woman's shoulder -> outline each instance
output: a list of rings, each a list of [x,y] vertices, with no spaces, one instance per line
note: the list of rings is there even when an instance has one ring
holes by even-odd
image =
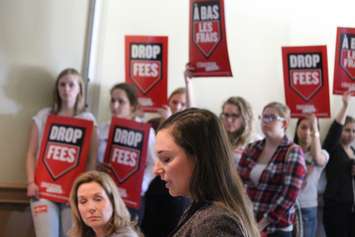
[[[130,227],[124,227],[122,228],[116,232],[110,235],[109,237],[139,237],[139,235]]]
[[[240,221],[238,219],[232,212],[220,204],[214,203],[210,203],[205,205],[197,211],[191,219],[191,221],[193,232],[196,231],[196,235],[191,235],[194,236],[235,236],[240,237],[244,236],[242,233]]]
[[[92,121],[95,123],[96,123],[96,121],[95,117],[92,113],[87,111],[84,111],[82,112],[75,117],[80,118]]]
[[[47,118],[52,112],[51,108],[49,107],[45,107],[47,108],[43,108],[36,113],[32,118],[34,122],[35,122],[38,127],[44,126],[44,124]]]
[[[50,107],[46,107],[41,109],[35,114],[35,117],[42,117],[47,116],[52,113],[52,109]]]

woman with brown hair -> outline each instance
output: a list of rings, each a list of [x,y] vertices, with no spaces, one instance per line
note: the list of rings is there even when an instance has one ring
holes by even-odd
[[[247,237],[258,237],[259,233],[250,207],[250,203],[245,193],[240,179],[235,170],[230,147],[224,129],[217,116],[208,110],[192,108],[175,114],[168,118],[161,126],[158,131],[156,143],[156,150],[158,157],[154,170],[165,182],[171,196],[184,196],[191,199],[192,203],[182,217],[178,225],[169,236],[177,237],[187,236],[196,237],[214,236]]]
[[[113,85],[110,91],[110,108],[111,116],[113,117],[135,121],[140,122],[135,115],[138,107],[137,89],[133,84],[123,83],[120,83]],[[141,185],[141,204],[139,208],[129,208],[132,219],[138,220],[139,224],[142,220],[144,212],[144,195],[147,190],[149,185],[151,181],[154,177],[153,171],[154,161],[156,157],[154,152],[155,136],[153,129],[150,129],[148,137],[148,142],[147,155],[143,178]],[[105,165],[103,163],[105,151],[108,141],[109,132],[111,121],[103,123],[99,125],[99,138],[98,161],[98,165],[101,170],[106,171],[108,167]]]
[[[117,187],[109,175],[103,172],[91,171],[80,175],[76,180],[72,188],[70,196],[70,201],[73,220],[73,224],[70,233],[70,237],[138,237],[138,234],[134,230],[134,226],[130,219],[130,215],[125,205],[118,192]]]

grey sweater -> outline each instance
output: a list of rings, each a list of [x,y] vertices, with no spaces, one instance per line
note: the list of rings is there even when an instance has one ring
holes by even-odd
[[[225,208],[214,203],[202,202],[204,203],[193,203],[187,211],[185,212],[176,228],[169,236],[176,237],[233,237],[245,237],[241,230],[241,227],[239,222],[232,213]]]

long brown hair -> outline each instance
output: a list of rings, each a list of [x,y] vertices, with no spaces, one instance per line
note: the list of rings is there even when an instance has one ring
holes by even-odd
[[[80,90],[78,95],[77,96],[75,105],[74,110],[74,115],[77,115],[81,113],[85,110],[85,88],[84,82],[81,75],[76,69],[72,68],[67,68],[60,72],[57,78],[55,83],[55,87],[53,93],[53,98],[52,113],[57,114],[61,110],[62,106],[62,101],[59,94],[58,88],[59,84],[59,80],[63,77],[68,75],[72,75],[77,76]]]
[[[253,237],[259,236],[259,232],[252,212],[251,203],[246,194],[242,184],[241,180],[234,167],[231,149],[223,126],[217,116],[207,110],[194,108],[190,108],[170,116],[161,126],[158,131],[164,129],[169,129],[172,136],[177,145],[184,149],[187,155],[194,162],[194,168],[189,189],[191,196],[194,201],[210,201],[220,203],[226,208],[231,211],[241,224],[246,236]]]
[[[133,227],[134,225],[130,220],[130,215],[125,205],[118,192],[116,185],[109,175],[103,172],[95,171],[89,171],[79,176],[75,181],[70,194],[70,203],[72,212],[73,222],[72,227],[69,232],[69,235],[73,237],[94,237],[95,235],[94,231],[88,226],[84,223],[80,214],[78,207],[78,198],[77,193],[80,186],[87,183],[94,182],[100,185],[104,190],[109,198],[113,208],[113,214],[110,220],[107,224],[105,228],[106,236],[109,236],[123,228]]]
[[[235,106],[238,108],[240,115],[242,119],[242,124],[241,128],[234,132],[227,132],[228,137],[231,144],[233,148],[244,145],[249,142],[252,130],[253,112],[250,103],[243,98],[238,96],[228,98],[223,104],[222,107],[222,113],[226,104],[230,104]]]

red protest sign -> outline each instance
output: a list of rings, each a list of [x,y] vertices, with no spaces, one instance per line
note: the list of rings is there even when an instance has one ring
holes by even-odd
[[[125,56],[126,78],[126,82],[135,84],[138,89],[138,99],[140,103],[145,111],[154,111],[163,105],[167,104],[167,75],[168,45],[168,38],[164,36],[125,36]]]
[[[122,119],[113,117],[111,123],[109,133],[108,143],[106,147],[104,162],[106,164],[111,168],[110,173],[118,186],[121,195],[127,206],[134,208],[139,208],[140,204],[141,190],[147,155],[147,150],[150,127],[148,124],[136,122],[131,120]]]
[[[224,13],[224,0],[190,0],[190,18],[189,41],[189,63],[194,69],[191,76],[198,77],[202,77],[232,76],[232,74],[229,61],[226,36]]]
[[[339,27],[338,29],[337,27],[336,48],[335,57],[333,89],[333,94],[342,94],[346,91],[355,89],[355,28],[343,28]]]
[[[79,175],[85,171],[88,158],[88,155],[93,127],[93,122],[89,120],[50,115],[47,119],[42,139],[40,153],[36,168],[35,182],[39,187],[40,196],[52,201],[64,203],[68,201],[69,194],[74,181]]]
[[[328,82],[328,76],[327,55],[326,46],[305,46],[303,47],[283,47],[282,50],[283,68],[284,78],[284,84],[286,103],[291,108],[291,117],[301,117],[308,113],[314,113],[319,117],[330,117],[329,89]]]

